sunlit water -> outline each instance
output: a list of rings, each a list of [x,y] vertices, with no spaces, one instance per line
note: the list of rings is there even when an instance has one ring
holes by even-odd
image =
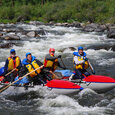
[[[40,90],[21,94],[12,94],[14,93],[3,95],[2,93],[0,96],[0,115],[45,115],[43,114],[52,115],[114,115],[115,113],[115,89],[103,94],[98,94],[90,89],[86,89],[77,94],[73,95],[58,95],[49,93],[46,89],[38,89]],[[56,49],[56,55],[62,55],[62,58],[67,68],[71,69],[72,71],[73,67],[73,60],[72,62],[73,54],[72,56],[73,51],[70,50],[69,47],[73,47],[77,49],[78,46],[84,46],[85,48],[89,46],[92,46],[96,44],[115,44],[115,40],[111,39],[107,39],[105,34],[99,33],[85,33],[76,28],[72,28],[49,26],[43,26],[45,25],[38,26],[22,24],[16,24],[17,28],[20,27],[24,29],[25,30],[36,30],[41,29],[45,30],[46,35],[41,35],[41,38],[24,38],[24,35],[19,34],[22,40],[16,42],[20,44],[21,45],[15,46],[15,44],[12,48],[16,49],[16,52],[19,57],[23,60],[24,59],[27,52],[31,52],[35,57],[43,62],[45,56],[48,52],[49,48],[51,48],[51,47]],[[115,78],[115,52],[113,52],[110,47],[110,49],[108,50],[102,49],[98,50],[90,49],[85,50],[90,61],[94,68],[95,68],[96,74],[104,75],[109,76]],[[4,62],[9,55],[9,53],[10,49],[0,49],[1,54],[0,57],[0,67],[4,66]]]

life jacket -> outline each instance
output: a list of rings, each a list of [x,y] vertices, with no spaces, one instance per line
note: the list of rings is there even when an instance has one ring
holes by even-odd
[[[31,72],[32,72],[31,74],[29,75],[32,77],[36,76],[42,71],[39,69],[35,71],[33,72],[32,73],[33,69],[34,70],[40,67],[37,63],[34,56],[32,56],[32,62],[30,63],[27,62],[27,59],[24,59],[22,63],[25,65],[29,72]]]
[[[51,68],[52,72],[53,71],[58,67],[58,59],[52,60],[54,61],[50,60],[46,60],[46,57],[44,60],[44,67],[49,68]],[[53,58],[53,55],[49,55],[52,56]]]
[[[86,69],[90,66],[89,65],[88,61],[85,61],[85,63],[79,64],[75,64],[75,61],[74,64],[74,68],[77,69]],[[80,55],[79,52],[74,52],[73,55],[78,57],[78,61],[81,61],[85,59],[86,55],[85,51],[84,53],[83,51],[83,56]]]
[[[14,69],[20,65],[20,59],[17,55],[14,61],[10,56],[8,59],[9,63],[8,64],[8,71],[10,71]],[[17,69],[16,69],[17,71],[19,70]]]

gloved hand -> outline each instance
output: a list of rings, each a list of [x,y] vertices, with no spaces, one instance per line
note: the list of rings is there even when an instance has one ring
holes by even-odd
[[[92,74],[95,74],[95,71],[92,71]]]
[[[86,57],[83,59],[86,61],[88,61],[88,58]]]
[[[61,58],[61,55],[59,55],[58,58]]]

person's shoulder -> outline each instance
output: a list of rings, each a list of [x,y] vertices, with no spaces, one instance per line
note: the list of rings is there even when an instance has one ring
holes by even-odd
[[[73,52],[74,57],[75,56],[78,56],[78,52]]]
[[[27,64],[27,59],[25,59],[27,58],[23,59],[22,63],[23,65],[27,65],[28,63]]]
[[[87,57],[85,56],[87,55],[86,52],[83,52],[83,56]]]

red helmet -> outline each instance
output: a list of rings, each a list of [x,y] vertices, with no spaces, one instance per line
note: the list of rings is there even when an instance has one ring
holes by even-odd
[[[49,53],[54,52],[55,52],[55,49],[54,48],[50,48],[49,51]]]

